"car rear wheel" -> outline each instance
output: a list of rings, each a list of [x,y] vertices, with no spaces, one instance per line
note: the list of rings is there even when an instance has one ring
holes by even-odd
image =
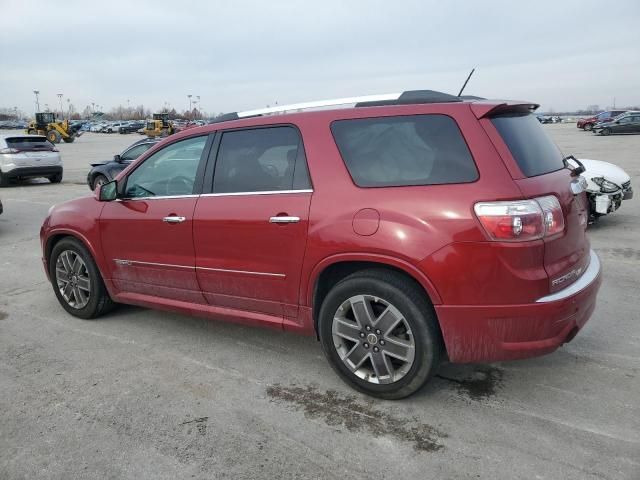
[[[424,293],[415,283],[399,274],[383,270],[367,270],[352,274],[335,285],[323,302],[319,316],[319,335],[325,354],[333,368],[344,381],[355,389],[372,396],[387,399],[399,399],[411,395],[424,385],[437,368],[440,359],[442,341],[433,310]]]
[[[9,178],[0,171],[0,187],[8,187],[9,185]]]
[[[588,123],[584,125],[584,130],[587,131],[591,131],[593,128],[593,124]]]
[[[114,303],[109,296],[99,271],[90,253],[82,243],[72,237],[67,237],[56,244],[53,249],[49,261],[49,272],[54,291],[59,302],[66,311],[72,315],[85,319],[91,319],[106,313],[114,307]]]
[[[92,188],[94,191],[97,187],[105,184],[108,183],[108,179],[103,175],[102,174],[98,174],[94,179]]]
[[[61,182],[63,178],[63,174],[62,173],[51,176],[49,176],[48,179],[51,183],[61,183]]]
[[[605,128],[600,132],[601,134],[602,135],[607,136],[611,134],[611,129],[609,128]]]

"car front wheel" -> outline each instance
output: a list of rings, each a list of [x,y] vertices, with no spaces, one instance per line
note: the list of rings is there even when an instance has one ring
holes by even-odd
[[[90,253],[81,242],[71,237],[67,237],[58,242],[53,248],[49,261],[49,272],[53,288],[59,302],[67,312],[79,318],[90,319],[100,316],[113,308],[114,304],[107,291],[99,271]]]
[[[103,175],[99,174],[94,178],[93,183],[92,190],[94,190],[99,186],[101,186],[107,183],[108,183],[108,179]]]
[[[422,387],[435,371],[439,363],[442,347],[441,337],[434,312],[424,292],[412,281],[397,273],[384,270],[367,270],[352,274],[335,285],[323,302],[319,316],[319,335],[325,354],[333,368],[344,381],[355,389],[372,396],[390,400],[403,398],[412,394]]]

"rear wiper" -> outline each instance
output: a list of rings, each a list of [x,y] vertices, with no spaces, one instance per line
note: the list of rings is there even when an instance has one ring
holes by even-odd
[[[565,167],[571,170],[571,176],[578,176],[586,170],[583,164],[576,158],[573,155],[569,155],[563,158],[563,163]],[[569,163],[569,159],[577,163],[579,167],[574,167]]]

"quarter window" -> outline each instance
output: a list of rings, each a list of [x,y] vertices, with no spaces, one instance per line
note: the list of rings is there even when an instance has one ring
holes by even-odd
[[[295,128],[286,126],[223,132],[215,166],[213,189],[213,193],[229,193],[294,190],[311,188],[303,147],[300,136]]]
[[[193,194],[194,186],[198,167],[207,139],[206,135],[177,142],[170,145],[155,153],[148,158],[128,176],[126,185],[125,196],[132,198],[160,196],[177,196]]]
[[[379,187],[444,184],[472,182],[478,178],[478,173],[470,152],[455,121],[448,116],[435,114],[425,115],[399,116],[334,121],[331,127],[337,146],[354,182],[361,187]]]

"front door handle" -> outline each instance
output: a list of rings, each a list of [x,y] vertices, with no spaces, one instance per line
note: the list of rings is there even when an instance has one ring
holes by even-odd
[[[300,221],[300,217],[290,216],[274,216],[269,218],[269,223],[281,223],[279,224],[288,223],[297,223]]]
[[[168,223],[174,224],[175,223],[181,223],[185,221],[187,217],[181,216],[168,216],[163,218],[163,222]]]

